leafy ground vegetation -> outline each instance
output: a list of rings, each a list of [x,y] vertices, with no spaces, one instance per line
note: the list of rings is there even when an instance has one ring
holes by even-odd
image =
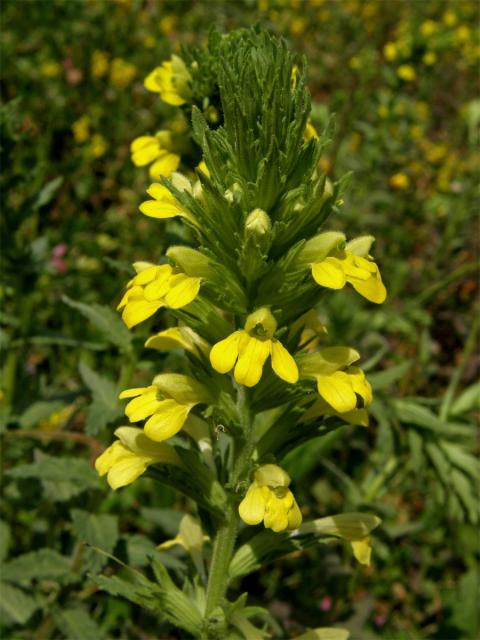
[[[357,345],[374,392],[369,429],[347,425],[291,454],[283,465],[295,483],[295,497],[309,519],[345,511],[369,511],[383,519],[375,533],[372,564],[368,569],[352,563],[350,550],[337,544],[321,545],[267,565],[240,585],[254,604],[267,605],[278,622],[277,638],[293,638],[308,627],[342,625],[355,640],[392,639],[472,640],[477,636],[478,472],[475,426],[479,411],[478,356],[478,250],[474,216],[478,208],[478,123],[479,6],[474,0],[384,2],[372,0],[269,0],[228,2],[62,1],[21,3],[4,0],[2,14],[2,110],[0,115],[3,202],[1,248],[2,443],[3,489],[0,526],[1,636],[10,639],[171,639],[182,637],[177,630],[132,603],[104,592],[97,575],[115,576],[123,573],[110,554],[148,574],[152,554],[175,575],[186,575],[190,560],[180,547],[158,551],[155,546],[177,535],[181,513],[189,510],[188,500],[146,478],[113,493],[94,471],[93,462],[111,441],[114,429],[125,422],[119,390],[144,384],[161,370],[176,366],[179,354],[145,350],[146,328],[129,333],[115,310],[135,259],[156,260],[185,233],[175,221],[160,228],[137,212],[149,180],[149,169],[133,165],[129,145],[139,136],[169,129],[177,143],[183,172],[201,162],[199,152],[186,136],[181,113],[144,89],[143,79],[182,45],[204,44],[212,22],[221,32],[257,23],[287,38],[292,50],[305,54],[309,62],[308,83],[313,99],[312,124],[321,132],[334,117],[335,129],[320,161],[320,169],[333,180],[351,172],[349,187],[330,222],[351,238],[367,231],[376,236],[375,255],[388,290],[387,302],[375,308],[353,292],[327,298],[318,309],[333,341]]]

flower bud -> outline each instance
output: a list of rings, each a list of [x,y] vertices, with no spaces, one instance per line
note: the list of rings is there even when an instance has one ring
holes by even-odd
[[[270,218],[266,212],[259,208],[255,208],[248,216],[245,223],[245,232],[247,236],[253,239],[255,243],[259,246],[262,251],[267,251],[271,242],[271,222]]]

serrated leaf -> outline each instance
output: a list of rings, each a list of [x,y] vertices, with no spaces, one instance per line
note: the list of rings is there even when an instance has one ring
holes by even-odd
[[[20,426],[23,428],[32,428],[37,426],[40,421],[44,420],[54,413],[60,410],[65,405],[59,401],[40,401],[32,404],[20,417]]]
[[[30,464],[19,465],[8,472],[9,476],[15,478],[32,478],[40,480],[45,490],[53,501],[60,501],[67,500],[74,496],[79,494],[88,489],[99,488],[99,482],[98,477],[92,466],[86,461],[78,458],[49,456],[37,450],[35,454],[35,461]]]
[[[95,621],[85,610],[78,607],[59,610],[54,613],[54,618],[57,625],[62,632],[64,637],[68,640],[100,640],[104,635]]]
[[[0,583],[0,614],[2,618],[5,617],[7,623],[25,624],[34,612],[40,606],[40,602],[32,596],[27,594],[23,591],[6,583]]]
[[[40,580],[49,578],[54,579],[59,578],[70,573],[70,560],[52,549],[45,548],[40,550],[27,553],[11,560],[2,566],[2,579],[9,582],[29,582],[33,580]]]
[[[93,576],[92,579],[99,588],[114,596],[120,596],[140,606],[154,611],[160,609],[162,600],[161,597],[161,592],[157,585],[135,572],[130,581],[122,577],[116,576],[108,577],[103,575]]]
[[[133,534],[131,535],[127,535],[122,537],[126,542],[127,553],[129,564],[135,566],[146,566],[150,561],[150,557],[154,555],[156,547],[154,543],[148,538],[139,534]]]
[[[104,338],[109,342],[124,351],[128,351],[131,347],[132,335],[116,312],[108,306],[100,305],[95,303],[87,304],[70,299],[68,296],[62,296],[62,301],[72,308],[77,310],[85,317],[102,333]]]
[[[86,425],[86,432],[90,435],[95,435],[113,421],[122,415],[118,399],[118,391],[116,385],[109,379],[95,372],[82,361],[79,366],[79,371],[83,381],[91,391],[93,400],[88,409]]]
[[[97,547],[108,553],[112,553],[115,547],[119,537],[117,516],[106,514],[91,514],[85,511],[77,509],[73,509],[71,513],[73,529],[80,541],[92,546]],[[107,557],[100,554],[94,549],[85,549],[84,557],[89,569],[94,572],[98,572],[108,561]]]

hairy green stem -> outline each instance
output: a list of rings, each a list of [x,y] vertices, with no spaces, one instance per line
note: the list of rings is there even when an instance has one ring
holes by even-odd
[[[226,509],[223,524],[218,528],[213,547],[207,590],[205,614],[207,618],[221,602],[228,586],[228,569],[234,548],[238,525],[238,516],[235,502],[232,498]],[[237,404],[239,415],[243,429],[242,439],[236,449],[232,472],[230,477],[231,483],[234,487],[242,478],[250,461],[255,444],[252,435],[253,422],[247,394],[245,387],[239,386],[237,400]]]

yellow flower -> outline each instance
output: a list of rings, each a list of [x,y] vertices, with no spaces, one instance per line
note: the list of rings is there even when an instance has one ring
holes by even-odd
[[[101,51],[97,50],[93,52],[91,62],[91,70],[92,76],[96,78],[100,78],[106,75],[108,71],[109,64],[107,55]]]
[[[392,61],[396,59],[398,52],[398,47],[396,43],[394,42],[387,42],[385,45],[383,50],[385,58],[390,61]]]
[[[435,53],[430,51],[430,52],[425,53],[422,59],[424,63],[428,66],[431,66],[436,63],[437,57]]]
[[[42,63],[40,67],[40,73],[45,77],[49,78],[53,78],[59,76],[62,70],[61,65],[56,62],[52,61],[47,61]]]
[[[455,25],[456,24],[458,20],[456,15],[453,11],[449,10],[443,14],[442,19],[445,25],[450,26],[450,27]]]
[[[402,173],[396,173],[389,178],[389,183],[393,188],[403,190],[407,189],[410,185],[410,179],[406,174]]]
[[[261,378],[265,361],[271,355],[272,368],[277,375],[288,383],[296,383],[298,379],[298,369],[294,359],[278,340],[273,337],[277,327],[277,323],[270,311],[263,306],[248,316],[243,330],[238,330],[223,340],[214,345],[210,353],[210,361],[214,369],[220,373],[227,373],[234,367],[234,377],[237,382],[246,386],[251,387],[257,384]]]
[[[438,28],[438,24],[432,20],[427,20],[422,23],[420,27],[420,31],[423,36],[427,38],[432,35],[436,32]]]
[[[402,64],[397,69],[397,74],[399,78],[407,82],[415,81],[416,77],[416,72],[413,66],[406,64]]]
[[[364,424],[365,420],[369,423],[364,408],[370,405],[372,400],[372,391],[363,371],[358,367],[351,365],[361,357],[356,350],[346,347],[326,347],[317,352],[304,355],[301,360],[300,367],[302,377],[316,379],[318,393],[324,402],[314,406],[312,415],[331,414],[339,414],[349,422],[356,424]],[[361,398],[361,406],[357,407]]]
[[[330,516],[302,524],[298,531],[298,535],[320,534],[337,536],[347,540],[351,543],[354,555],[358,562],[365,565],[369,565],[371,557],[371,542],[369,534],[374,529],[382,522],[377,516],[369,514],[355,513],[347,513]]]
[[[168,444],[155,442],[149,439],[141,429],[133,427],[124,426],[115,430],[115,435],[119,438],[98,457],[95,463],[96,469],[100,476],[108,474],[107,480],[112,489],[117,489],[133,482],[144,473],[149,465],[158,463],[182,465],[174,449]]]
[[[72,126],[72,131],[76,142],[82,143],[88,140],[90,136],[90,116],[84,115],[74,122]]]
[[[119,88],[126,88],[133,80],[137,73],[136,67],[132,64],[120,58],[116,58],[112,60],[110,71],[110,79],[111,83]]]
[[[108,147],[107,143],[101,134],[94,134],[91,139],[90,144],[88,148],[88,155],[94,158],[99,158],[106,153]]]
[[[164,130],[159,132],[154,136],[142,136],[135,139],[132,143],[130,148],[133,162],[136,166],[144,166],[152,163],[149,170],[150,176],[157,179],[161,176],[170,176],[172,172],[178,168],[180,161],[180,156],[172,152],[172,137],[169,131]]]
[[[185,210],[166,186],[159,183],[154,183],[147,189],[147,193],[154,199],[142,202],[139,208],[142,213],[150,217],[164,219],[179,216],[194,222],[194,218],[190,212]],[[179,191],[185,191],[195,196],[199,195],[201,188],[199,184],[193,187],[188,179],[180,173],[173,172],[171,176],[172,185]]]
[[[299,527],[302,521],[302,515],[293,495],[289,488],[290,478],[284,470],[273,464],[266,464],[258,468],[254,475],[254,479],[239,507],[239,515],[244,522],[249,525],[255,525],[264,522],[264,526],[278,532],[288,529],[295,529]]]
[[[144,430],[147,437],[156,442],[160,442],[173,436],[181,430],[191,410],[198,404],[207,402],[211,399],[206,388],[191,377],[180,374],[160,374],[154,378],[150,386],[125,390],[120,394],[119,399],[132,398],[125,408],[125,413],[131,422],[137,422],[148,418],[144,426]]]
[[[173,106],[179,106],[184,104],[191,96],[190,84],[192,79],[191,75],[182,59],[176,55],[172,55],[170,60],[163,62],[161,66],[155,68],[147,77],[144,82],[145,88],[150,91],[160,94],[160,98],[165,102]]]
[[[150,317],[159,309],[165,306],[176,309],[186,306],[196,298],[200,288],[201,278],[191,277],[167,264],[157,266],[150,263],[136,263],[133,265],[138,274],[127,283],[127,289],[116,310],[122,310],[122,317],[126,325],[131,328]]]
[[[349,282],[358,293],[370,301],[379,304],[384,302],[386,298],[386,291],[378,267],[369,254],[370,247],[375,239],[371,236],[359,237],[349,242],[342,249],[339,243],[344,235],[333,232],[328,232],[315,237],[306,244],[303,251],[312,252],[316,244],[318,251],[318,257],[312,260],[311,266],[313,279],[321,286],[332,289],[341,289]]]
[[[161,18],[159,22],[159,27],[161,32],[165,35],[170,35],[173,31],[175,27],[177,20],[177,16],[171,15],[166,15]]]

